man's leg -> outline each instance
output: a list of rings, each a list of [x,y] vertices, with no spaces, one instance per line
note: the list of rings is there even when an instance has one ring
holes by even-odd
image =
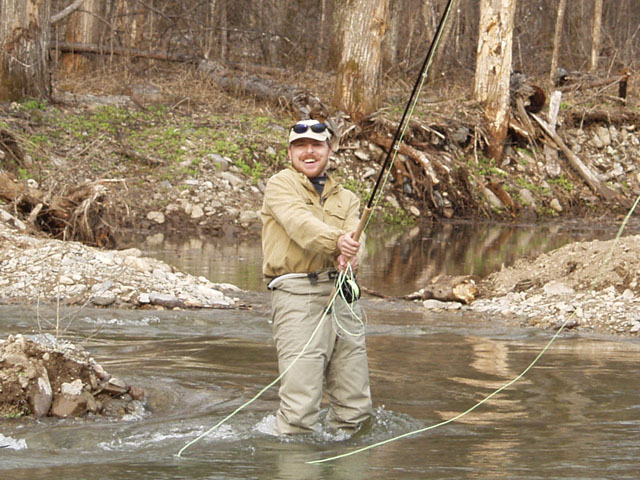
[[[276,416],[276,433],[281,434],[307,433],[312,431],[318,423],[322,395],[323,377],[327,362],[329,348],[333,349],[333,341],[328,345],[328,335],[332,333],[329,318],[324,318],[319,330],[314,333],[327,302],[325,296],[292,294],[285,291],[277,290],[272,293],[273,329],[278,355],[279,371],[283,372],[293,363],[282,379],[279,392],[280,406]]]
[[[330,359],[327,374],[327,391],[330,402],[330,410],[326,420],[332,429],[343,429],[349,431],[355,431],[361,423],[368,419],[372,412],[372,404],[370,390],[367,354],[364,334],[355,336],[348,333],[342,332],[336,341],[332,355]],[[358,332],[360,325],[351,318],[352,313],[360,314],[360,310],[357,304],[354,305],[354,312],[347,310],[343,302],[339,301],[336,304],[337,312],[340,316],[340,323],[352,333]]]

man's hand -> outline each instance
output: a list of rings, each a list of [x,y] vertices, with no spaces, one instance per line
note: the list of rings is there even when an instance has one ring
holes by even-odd
[[[352,258],[356,256],[361,244],[357,241],[353,239],[354,232],[350,232],[340,236],[337,241],[337,247],[340,252],[340,254],[348,258]]]
[[[357,270],[359,265],[357,257],[349,258],[343,255],[340,255],[337,260],[338,262],[338,271],[343,272],[347,267],[347,265],[351,265],[351,267],[354,273],[358,271]]]

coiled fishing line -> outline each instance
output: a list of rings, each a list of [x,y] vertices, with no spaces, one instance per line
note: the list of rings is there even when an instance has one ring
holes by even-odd
[[[346,269],[341,272],[336,281],[336,288],[339,298],[341,299],[349,313],[349,318],[355,327],[352,326],[348,327],[344,325],[336,311],[335,304],[332,310],[332,324],[335,334],[340,338],[355,337],[359,337],[365,334],[368,318],[365,310],[360,302],[360,292],[350,263]],[[351,298],[347,298],[344,287],[347,283]],[[361,310],[359,314],[357,310]]]

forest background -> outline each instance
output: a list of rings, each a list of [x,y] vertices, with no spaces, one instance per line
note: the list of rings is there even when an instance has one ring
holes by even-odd
[[[0,0],[0,100],[5,101],[0,136],[3,166],[2,197],[10,214],[52,235],[106,245],[113,242],[113,226],[132,222],[142,229],[194,221],[202,230],[235,235],[253,221],[240,213],[259,208],[260,191],[267,176],[284,165],[284,131],[294,120],[311,115],[326,118],[343,136],[335,163],[349,186],[364,198],[376,171],[448,2],[444,0],[323,0],[316,2],[221,0],[198,1],[144,0]],[[640,179],[633,176],[637,166],[638,95],[633,82],[640,45],[640,3],[634,0],[453,0],[424,94],[410,126],[384,204],[415,219],[474,216],[531,219],[562,214],[599,214],[613,210],[623,214],[640,188]],[[563,93],[553,116],[548,102],[554,89]],[[557,117],[559,136],[547,131]],[[208,196],[198,181],[212,181]],[[186,189],[193,198],[184,202]]]

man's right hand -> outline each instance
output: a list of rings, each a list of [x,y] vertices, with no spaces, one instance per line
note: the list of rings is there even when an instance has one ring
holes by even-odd
[[[353,238],[354,232],[350,232],[342,235],[338,238],[337,243],[337,247],[341,254],[342,255],[348,258],[352,258],[356,256],[361,244]]]

